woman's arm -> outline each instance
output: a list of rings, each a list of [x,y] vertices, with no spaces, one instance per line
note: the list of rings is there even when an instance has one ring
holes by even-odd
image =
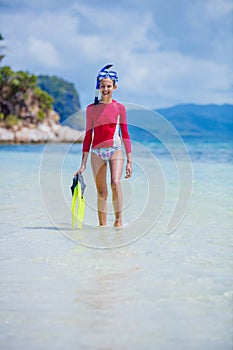
[[[128,127],[126,113],[126,109],[124,105],[121,105],[120,122],[120,128],[121,130],[122,138],[124,145],[126,153],[126,154],[130,154],[132,151],[130,137],[128,131]]]
[[[127,160],[126,169],[126,174],[125,178],[130,178],[132,175],[132,150],[130,137],[128,131],[128,127],[126,114],[126,110],[125,106],[122,105],[122,108],[120,116],[120,124],[122,136],[123,141],[126,153]]]
[[[125,178],[130,178],[132,175],[132,154],[131,152],[126,154],[127,158],[126,170],[126,174]]]
[[[85,171],[86,167],[86,165],[88,157],[89,152],[83,152],[82,155],[82,160],[80,168],[75,172],[74,176],[76,176],[80,173],[83,173]]]
[[[89,152],[90,147],[92,142],[92,138],[93,124],[92,117],[91,106],[88,106],[86,110],[86,130],[84,139],[83,144],[82,151],[85,152]]]
[[[92,141],[92,120],[91,116],[90,109],[91,108],[87,107],[86,114],[86,130],[82,148],[82,160],[80,168],[76,171],[74,175],[76,176],[80,173],[84,172],[85,168],[86,170],[86,165],[88,157],[89,151]]]

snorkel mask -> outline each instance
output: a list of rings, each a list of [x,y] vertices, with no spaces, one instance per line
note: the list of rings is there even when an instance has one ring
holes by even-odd
[[[94,103],[96,106],[99,102],[98,95],[99,95],[99,91],[100,81],[103,79],[108,78],[116,82],[118,81],[118,77],[116,72],[114,71],[108,71],[108,69],[112,67],[112,64],[111,64],[103,67],[98,74],[97,78],[96,87]]]

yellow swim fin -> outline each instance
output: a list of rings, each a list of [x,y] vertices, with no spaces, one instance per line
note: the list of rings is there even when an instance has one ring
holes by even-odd
[[[72,202],[72,228],[73,230],[75,226],[76,216],[75,218],[76,214],[75,212],[76,210],[76,205],[78,194],[78,186],[76,186],[73,193]]]
[[[86,186],[84,182],[83,178],[81,174],[79,174],[73,178],[73,183],[71,187],[72,197],[72,209],[71,207],[72,213],[72,229],[76,228],[75,227],[75,223],[77,223],[77,227],[80,229],[82,228],[83,220],[84,220],[85,206],[85,202],[83,194]],[[78,200],[78,206],[76,210],[76,208],[77,198]]]
[[[83,196],[82,195],[81,191],[80,184],[78,184],[78,202],[77,219],[77,225],[80,230],[82,228],[82,224],[84,219],[85,207],[85,201]]]

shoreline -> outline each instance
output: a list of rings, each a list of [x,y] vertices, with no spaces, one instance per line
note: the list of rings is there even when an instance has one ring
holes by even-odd
[[[20,128],[16,125],[10,128],[0,127],[0,144],[43,144],[48,142],[55,143],[64,143],[68,142],[77,143],[82,143],[84,138],[84,132],[80,130],[77,130],[67,126],[63,126],[58,124],[49,125],[48,123],[41,123],[36,126],[32,124]]]

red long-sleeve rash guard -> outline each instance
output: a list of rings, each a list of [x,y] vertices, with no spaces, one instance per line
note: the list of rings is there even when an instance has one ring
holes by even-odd
[[[97,105],[92,104],[87,107],[86,112],[86,131],[84,140],[83,145],[83,152],[89,152],[92,143],[92,148],[96,148],[111,147],[118,146],[120,141],[122,139],[125,147],[126,153],[131,153],[131,143],[128,131],[126,116],[126,111],[125,106],[114,100],[108,104],[101,103]],[[120,131],[121,133],[121,139],[120,137]]]

